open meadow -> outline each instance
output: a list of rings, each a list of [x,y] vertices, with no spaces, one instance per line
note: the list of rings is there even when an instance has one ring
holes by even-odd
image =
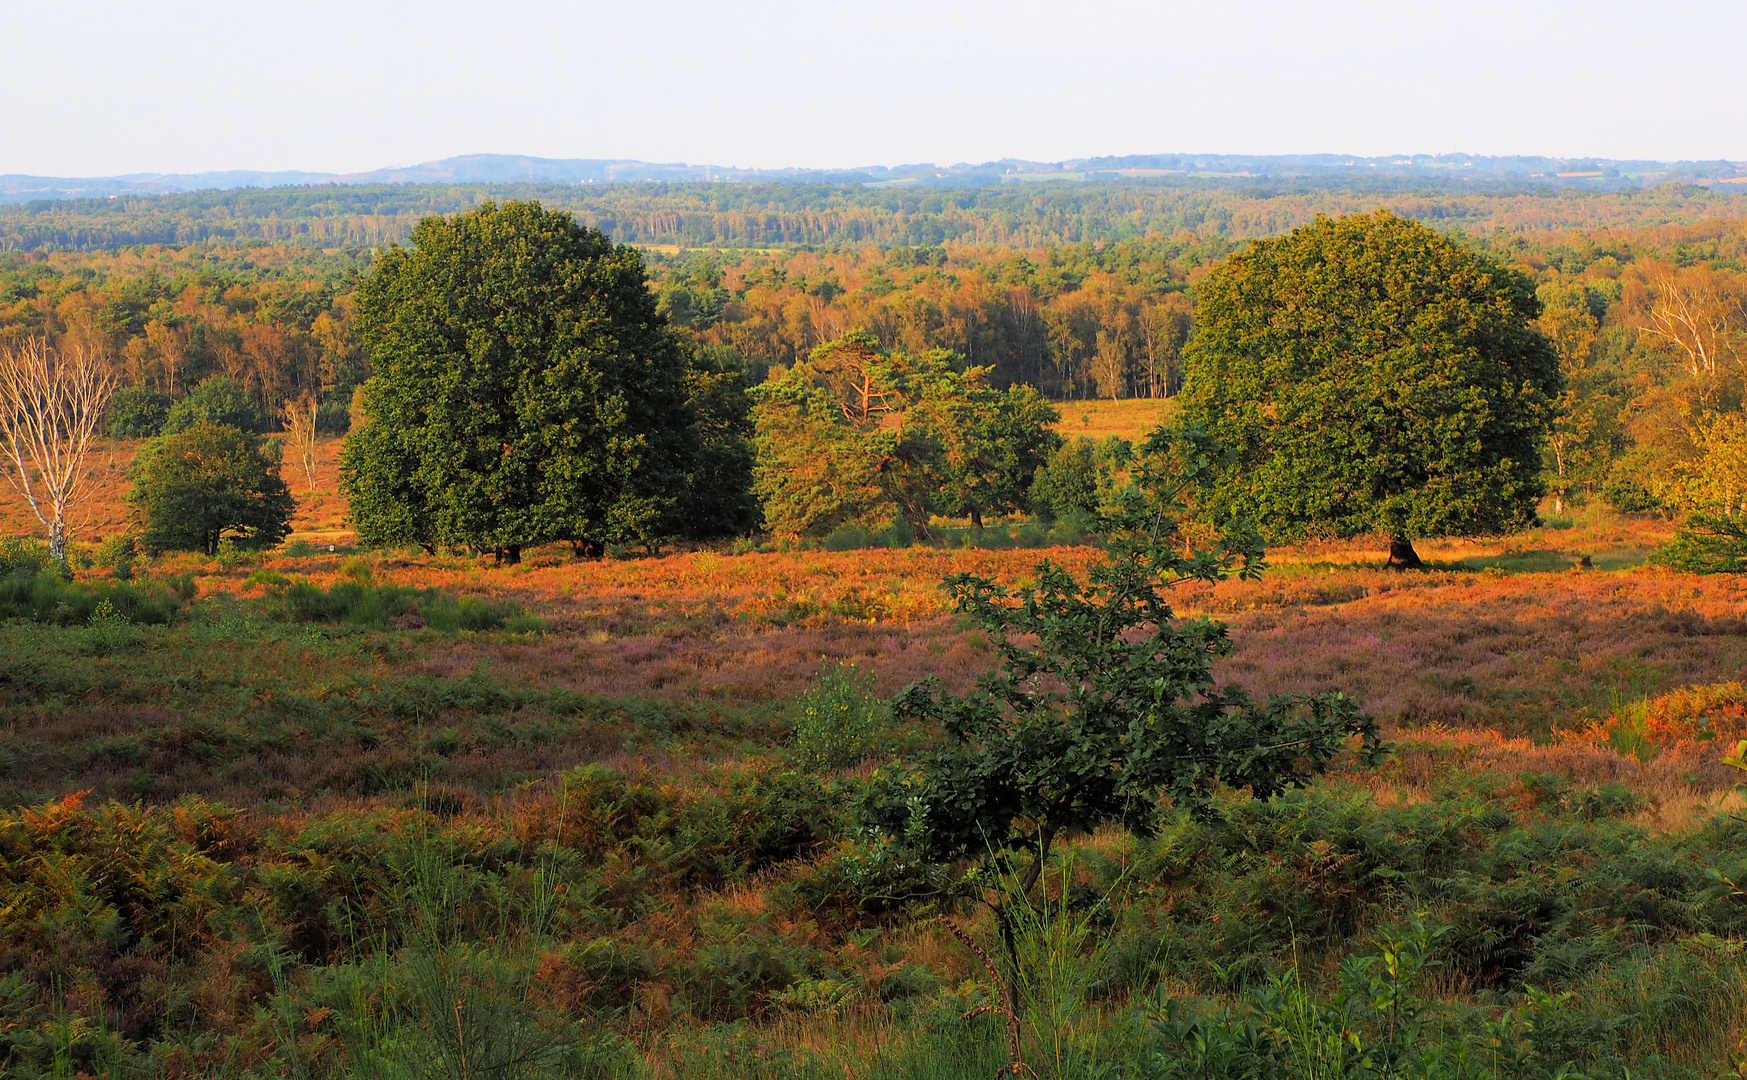
[[[1719,1076],[1736,1070],[1747,1014],[1739,941],[1747,926],[1747,816],[1722,752],[1747,733],[1747,584],[1650,566],[1670,527],[1592,506],[1504,539],[1421,543],[1427,571],[1387,571],[1381,539],[1275,549],[1260,579],[1181,588],[1178,615],[1224,620],[1234,647],[1215,675],[1256,692],[1344,690],[1379,720],[1391,752],[1370,769],[1348,758],[1308,788],[1261,803],[1223,795],[1219,821],[1173,818],[1153,837],[1108,828],[1070,844],[1043,884],[1050,903],[1014,947],[1036,962],[1016,1035],[988,1008],[1001,990],[949,928],[992,943],[988,909],[943,899],[924,868],[900,862],[856,821],[858,795],[880,762],[927,737],[883,718],[878,701],[929,675],[962,690],[995,664],[988,641],[953,614],[940,579],[964,571],[1025,584],[1043,558],[1080,572],[1104,556],[1091,543],[1021,524],[950,530],[938,545],[840,550],[722,545],[586,561],[562,547],[531,549],[519,565],[398,550],[356,551],[335,488],[338,440],[329,440],[286,544],[268,553],[143,557],[125,572],[87,565],[71,584],[13,574],[0,639],[0,1069],[10,1076],[412,1076],[441,1059],[468,1076],[981,1077],[995,1074],[1016,1037],[1037,1076]],[[796,744],[797,709],[823,687],[873,725],[857,759],[824,764]],[[133,443],[101,450],[98,487],[73,562],[126,522],[122,478]],[[1123,435],[1138,422],[1108,404],[1065,406],[1063,429]],[[1359,1033],[1406,1072],[1315,1071],[1328,1055],[1359,1056]],[[4,532],[25,532],[20,506],[7,502]]]

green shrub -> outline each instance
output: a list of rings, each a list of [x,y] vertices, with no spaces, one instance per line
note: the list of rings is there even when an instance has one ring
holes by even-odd
[[[812,687],[795,702],[794,737],[796,749],[809,766],[823,770],[842,768],[863,759],[875,750],[886,704],[875,693],[873,673],[860,670],[854,662],[827,665],[821,669]]]
[[[0,536],[0,576],[8,577],[21,572],[33,574],[49,567],[51,561],[47,544],[29,537]]]
[[[1115,435],[1097,442],[1083,436],[1062,445],[1035,473],[1029,495],[1034,510],[1045,522],[1072,513],[1091,515],[1113,499],[1122,470],[1128,466],[1133,457],[1133,447]]]
[[[826,550],[835,551],[858,550],[877,546],[875,533],[864,526],[851,522],[839,526],[823,539],[822,545]]]
[[[257,440],[238,428],[199,422],[148,443],[127,472],[135,487],[127,497],[146,521],[142,541],[152,549],[200,551],[215,556],[226,538],[238,546],[273,547],[287,534],[295,504],[280,475],[278,461],[257,445]]]
[[[906,518],[900,515],[890,524],[881,530],[850,522],[839,526],[821,541],[826,550],[837,551],[859,550],[871,548],[909,548],[917,542],[914,530]]]
[[[1694,513],[1677,533],[1675,539],[1658,554],[1657,561],[1674,569],[1699,574],[1747,573],[1747,518],[1739,519]]]
[[[1625,476],[1614,476],[1604,484],[1601,492],[1603,501],[1620,513],[1649,513],[1663,509],[1663,502],[1636,480]]]
[[[136,623],[166,624],[185,603],[173,588],[154,587],[138,588],[126,583],[71,583],[52,571],[22,569],[0,579],[0,618],[17,618],[60,625],[88,625],[106,603],[103,615]]]
[[[202,381],[180,401],[170,408],[162,424],[162,434],[169,435],[179,433],[202,423],[236,428],[249,435],[259,435],[267,431],[267,424],[259,405],[238,383],[226,377],[216,376]]]
[[[318,405],[316,415],[316,429],[319,434],[332,435],[346,435],[351,428],[350,396],[345,400],[331,400],[322,402]]]
[[[123,581],[131,579],[138,552],[137,545],[133,537],[125,534],[117,534],[105,538],[98,547],[95,557],[96,565],[110,570],[116,580]]]
[[[307,582],[292,582],[281,575],[258,572],[248,580],[268,586],[270,611],[284,621],[337,623],[354,626],[415,629],[427,627],[447,633],[504,629],[525,633],[541,629],[542,623],[514,602],[455,597],[440,590],[370,585],[367,567],[348,565],[351,580],[343,580],[326,590]]]
[[[130,386],[117,391],[110,399],[106,425],[108,436],[113,439],[153,438],[161,432],[171,406],[171,399],[167,396],[144,387]]]

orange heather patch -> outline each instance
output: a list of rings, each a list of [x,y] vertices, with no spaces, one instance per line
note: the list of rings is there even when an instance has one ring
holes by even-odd
[[[1747,733],[1747,687],[1738,681],[1695,686],[1653,698],[1644,706],[1646,732],[1657,741],[1669,742],[1695,738],[1708,734],[1716,738],[1736,738]]]

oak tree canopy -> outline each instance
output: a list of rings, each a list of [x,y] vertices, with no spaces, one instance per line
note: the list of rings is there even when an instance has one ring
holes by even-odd
[[[1419,566],[1415,538],[1496,534],[1531,525],[1545,485],[1540,477],[1542,450],[1562,383],[1557,354],[1531,323],[1541,311],[1531,280],[1420,224],[1382,212],[1316,221],[1281,238],[1256,241],[1221,265],[1197,289],[1199,319],[1185,354],[1187,382],[1181,423],[1207,431],[1236,454],[1211,477],[1204,496],[1215,517],[1248,517],[1274,542],[1321,532],[1343,537],[1376,532],[1391,537],[1390,565]]]
[[[357,327],[376,369],[363,391],[368,423],[348,437],[343,476],[359,537],[367,543],[462,547],[491,551],[513,563],[526,546],[567,540],[581,553],[599,553],[607,544],[652,545],[674,535],[718,535],[750,528],[751,502],[721,497],[750,483],[743,405],[720,370],[695,367],[684,343],[657,312],[640,253],[535,202],[489,203],[454,217],[424,219],[413,232],[411,246],[384,250],[358,290]],[[710,469],[709,506],[690,506],[693,474],[701,465]]]

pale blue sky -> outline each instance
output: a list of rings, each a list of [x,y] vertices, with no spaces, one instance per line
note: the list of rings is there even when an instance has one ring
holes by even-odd
[[[1390,3],[1259,0],[1229,3],[997,0],[747,0],[741,3],[472,2],[376,0],[0,0],[9,91],[0,123],[0,172],[77,175],[240,168],[353,171],[475,152],[814,167],[1171,152],[1392,154],[1453,152],[1747,160],[1747,2],[1577,0]]]

